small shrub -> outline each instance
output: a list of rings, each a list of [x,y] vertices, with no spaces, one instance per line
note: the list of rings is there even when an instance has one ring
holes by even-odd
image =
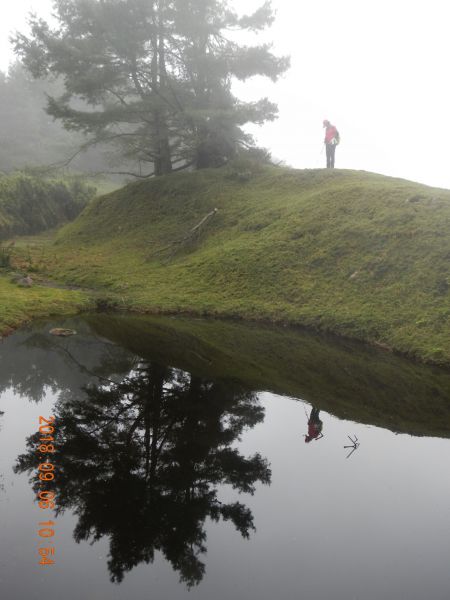
[[[38,177],[18,173],[0,178],[0,240],[16,235],[25,235],[32,234],[56,227],[60,224],[75,219],[87,203],[95,194],[95,188],[86,184],[78,179],[56,179],[48,180]]]
[[[9,247],[0,246],[0,268],[4,269],[8,269],[11,268],[11,248]]]
[[[267,150],[260,148],[253,148],[245,151],[242,151],[228,163],[227,167],[226,178],[233,180],[238,181],[243,183],[250,180],[254,176],[262,172],[264,168],[271,164],[271,159],[270,154]]]
[[[97,312],[113,312],[117,310],[118,304],[117,300],[113,299],[109,297],[100,297],[95,300],[95,307]]]

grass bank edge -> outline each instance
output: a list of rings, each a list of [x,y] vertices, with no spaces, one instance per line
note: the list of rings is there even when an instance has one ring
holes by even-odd
[[[381,346],[422,361],[440,365],[450,365],[450,279],[448,229],[450,225],[450,192],[366,172],[261,168],[244,174],[228,169],[181,174],[133,184],[93,201],[77,220],[60,230],[55,245],[46,245],[39,268],[48,275],[66,283],[95,288],[99,294],[115,299],[122,309],[145,313],[185,314],[297,325]],[[218,214],[193,244],[172,254],[170,244],[183,235],[216,207]]]
[[[69,315],[94,309],[94,303],[92,297],[82,291],[61,289],[37,285],[30,287],[20,287],[16,284],[9,281],[7,276],[0,274],[0,339],[10,334],[21,326],[37,318]]]

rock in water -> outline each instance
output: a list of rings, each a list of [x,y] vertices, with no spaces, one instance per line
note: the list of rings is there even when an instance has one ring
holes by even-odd
[[[52,328],[49,333],[56,336],[62,336],[64,337],[74,335],[77,333],[75,330],[62,328]]]

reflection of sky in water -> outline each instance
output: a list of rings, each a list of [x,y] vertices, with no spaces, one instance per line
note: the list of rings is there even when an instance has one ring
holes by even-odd
[[[84,542],[76,544],[71,536],[77,519],[67,513],[57,519],[55,542],[57,564],[44,568],[37,565],[37,524],[46,513],[33,504],[34,495],[24,475],[14,475],[11,468],[18,454],[24,451],[26,436],[36,430],[39,415],[51,415],[54,398],[51,393],[38,405],[14,396],[8,390],[0,398],[0,410],[5,411],[0,434],[0,454],[5,491],[0,495],[1,560],[0,575],[3,598],[41,598],[43,592],[50,599],[162,598],[221,599],[325,599],[447,599],[450,594],[450,480],[446,474],[450,450],[450,440],[412,437],[337,419],[321,411],[324,439],[305,444],[303,435],[307,429],[304,403],[266,393],[259,395],[267,413],[265,421],[246,433],[239,445],[244,456],[259,452],[272,464],[272,486],[258,485],[254,496],[243,495],[238,498],[251,508],[257,531],[244,541],[229,523],[209,523],[207,529],[206,575],[200,585],[188,592],[167,563],[158,554],[153,565],[142,564],[126,575],[121,586],[110,584],[106,565],[108,546],[104,539],[92,546]],[[347,461],[347,435],[357,435],[362,445]],[[227,487],[221,490],[220,500],[236,499],[236,493]]]

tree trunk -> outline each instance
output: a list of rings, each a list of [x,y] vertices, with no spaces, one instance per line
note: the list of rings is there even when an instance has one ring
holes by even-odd
[[[157,152],[157,157],[155,161],[155,175],[163,175],[172,172],[172,164],[169,137],[169,130],[167,122],[167,110],[164,106],[155,111],[154,117]],[[167,74],[165,60],[165,53],[164,40],[165,36],[164,29],[164,19],[163,10],[164,0],[158,0],[158,33],[153,45],[155,70],[152,74],[153,82],[161,96],[165,95],[167,86],[166,84]]]
[[[157,155],[154,166],[154,171],[156,176],[167,174],[172,171],[172,165],[170,148],[168,130],[165,120],[165,115],[159,111],[154,114],[155,124],[155,135],[157,142],[157,147],[156,149]]]

